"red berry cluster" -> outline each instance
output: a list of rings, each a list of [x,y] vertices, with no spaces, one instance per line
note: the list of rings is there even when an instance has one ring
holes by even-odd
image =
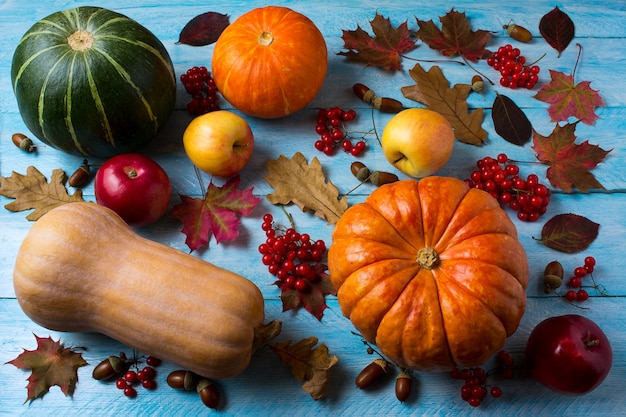
[[[124,395],[130,398],[133,398],[137,396],[137,391],[135,387],[140,385],[144,388],[150,390],[156,389],[157,385],[155,380],[156,374],[155,368],[160,365],[161,361],[153,356],[149,356],[146,360],[146,366],[139,370],[138,365],[136,370],[129,369],[121,376],[116,379],[116,387],[121,390],[123,390]]]
[[[583,278],[588,275],[593,279],[592,273],[596,264],[595,258],[591,256],[587,256],[584,260],[584,265],[576,267],[573,272],[573,276],[570,278],[568,283],[573,289],[568,290],[565,294],[565,298],[570,302],[577,301],[581,302],[585,301],[589,298],[589,294],[583,287]],[[593,288],[598,288],[598,287],[594,280]]]
[[[334,154],[336,149],[340,146],[344,151],[349,153],[354,156],[358,156],[366,149],[366,141],[360,140],[353,144],[343,124],[353,120],[356,116],[356,111],[352,109],[345,111],[338,107],[333,107],[329,109],[319,108],[315,131],[321,138],[315,142],[314,147],[318,150],[329,156]]]
[[[214,80],[206,67],[202,66],[198,67],[196,66],[191,68],[181,75],[180,79],[185,89],[191,96],[191,100],[187,105],[187,111],[192,114],[199,115],[207,113],[212,111],[219,110],[217,90]]]
[[[521,88],[532,89],[537,83],[539,79],[538,76],[540,69],[538,65],[527,66],[525,57],[521,55],[519,49],[509,44],[501,47],[492,55],[487,59],[487,64],[499,72],[501,76],[500,83],[502,86],[514,89]]]
[[[479,406],[486,398],[489,395],[494,398],[498,398],[502,396],[503,392],[499,386],[492,386],[487,383],[489,373],[479,366],[474,368],[463,368],[465,369],[456,368],[452,370],[451,375],[454,379],[464,380],[464,384],[461,388],[461,398],[473,407]],[[496,356],[496,360],[498,367],[502,372],[505,378],[513,378],[513,371],[514,361],[512,357],[506,350],[501,350]]]
[[[519,176],[519,166],[511,162],[505,154],[499,154],[497,158],[485,157],[477,161],[476,165],[477,169],[472,172],[469,179],[464,180],[471,187],[485,190],[500,202],[502,206],[507,206],[516,211],[519,220],[532,222],[538,220],[541,215],[545,213],[550,202],[551,190],[544,185],[540,183],[537,175],[533,174],[528,175],[525,179]]]
[[[326,246],[324,240],[312,240],[308,234],[304,233],[300,234],[294,228],[288,228],[281,234],[277,234],[278,227],[274,224],[273,217],[269,212],[263,216],[262,230],[266,232],[266,242],[259,245],[258,249],[262,256],[262,263],[267,266],[269,272],[278,278],[277,284],[282,290],[295,289],[300,292],[305,293],[309,291],[312,285],[320,281],[326,268],[321,262],[326,252]]]

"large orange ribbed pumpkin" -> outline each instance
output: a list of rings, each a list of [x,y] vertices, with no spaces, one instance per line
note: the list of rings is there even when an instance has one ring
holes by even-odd
[[[289,115],[305,107],[315,96],[323,85],[327,69],[327,50],[325,41],[321,33],[312,21],[304,15],[285,7],[269,6],[252,10],[237,19],[224,30],[215,44],[212,63],[212,73],[218,90],[229,103],[237,109],[249,115],[264,118],[277,118]]]
[[[331,281],[338,291],[338,301],[342,311],[366,340],[377,345],[380,351],[398,366],[425,371],[447,371],[456,367],[480,366],[502,347],[505,341],[517,328],[525,309],[526,299],[525,290],[529,279],[527,255],[518,240],[514,224],[492,196],[478,189],[471,189],[461,180],[445,177],[427,177],[420,180],[403,180],[377,188],[364,202],[353,205],[344,213],[335,227],[328,256],[328,263]]]

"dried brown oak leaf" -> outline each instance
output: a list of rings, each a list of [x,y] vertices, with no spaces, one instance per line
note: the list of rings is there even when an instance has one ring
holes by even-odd
[[[274,188],[274,192],[266,196],[269,202],[276,205],[281,204],[285,205],[292,202],[304,212],[313,211],[315,215],[325,220],[330,224],[335,224],[348,207],[347,197],[339,198],[339,191],[331,181],[326,179],[320,162],[315,156],[309,165],[303,154],[298,152],[290,159],[281,154],[277,160],[269,160],[266,165],[269,172],[264,178],[267,183]]]
[[[28,166],[26,176],[15,172],[9,177],[0,177],[0,195],[14,199],[16,200],[5,205],[5,208],[10,211],[17,212],[32,209],[36,209],[27,215],[26,220],[35,221],[54,208],[67,203],[84,201],[81,190],[77,190],[71,195],[68,194],[65,184],[67,177],[65,173],[62,169],[54,169],[49,183],[44,175],[33,166]]]
[[[486,130],[482,128],[484,110],[480,108],[476,109],[470,113],[466,99],[472,90],[470,84],[457,84],[450,88],[449,82],[443,74],[439,66],[433,66],[426,72],[418,62],[409,72],[411,77],[417,84],[401,87],[401,93],[408,99],[424,104],[431,110],[438,112],[448,120],[454,129],[456,138],[462,142],[478,146],[482,145],[487,136]]]
[[[27,369],[33,371],[28,378],[27,392],[28,392],[26,401],[32,401],[45,395],[51,386],[59,386],[62,392],[67,396],[72,396],[78,379],[77,369],[88,364],[79,353],[73,347],[66,348],[59,340],[55,341],[50,337],[45,338],[35,335],[38,347],[34,350],[24,350],[21,354],[7,363],[15,366],[20,369]]]
[[[336,355],[329,355],[328,347],[323,343],[316,347],[318,340],[315,336],[310,336],[293,344],[289,341],[275,343],[268,345],[279,357],[282,363],[290,367],[292,374],[297,381],[304,382],[302,387],[304,391],[309,393],[314,400],[325,398],[328,392],[329,374],[331,368],[338,363],[338,359]]]
[[[491,52],[484,48],[492,36],[490,32],[483,30],[472,31],[465,13],[458,12],[453,9],[444,16],[440,17],[441,29],[437,28],[432,20],[426,21],[421,21],[416,18],[419,28],[416,33],[417,37],[427,44],[431,48],[440,51],[442,55],[447,56],[459,55],[464,59],[474,62],[487,57],[491,55]]]
[[[411,34],[406,21],[394,28],[389,19],[382,16],[376,13],[375,17],[370,23],[374,36],[373,38],[364,30],[357,25],[357,30],[343,30],[342,38],[344,41],[344,48],[349,50],[346,52],[339,52],[338,55],[344,56],[350,59],[365,62],[367,66],[375,66],[380,67],[386,70],[401,70],[403,53],[412,50],[415,46],[415,41],[410,38]]]

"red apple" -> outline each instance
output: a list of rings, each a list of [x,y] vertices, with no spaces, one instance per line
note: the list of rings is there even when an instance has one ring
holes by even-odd
[[[115,156],[107,160],[99,169],[95,177],[94,191],[97,203],[113,210],[132,227],[142,227],[150,224],[161,218],[167,210],[170,201],[172,188],[168,175],[155,161],[146,156],[135,153],[128,153]]]
[[[612,349],[608,339],[603,331],[591,320],[579,315],[571,314],[548,318],[541,322],[534,328],[529,337],[526,348],[527,365],[532,376],[543,385],[561,393],[583,394],[593,390],[605,379],[612,365]]]

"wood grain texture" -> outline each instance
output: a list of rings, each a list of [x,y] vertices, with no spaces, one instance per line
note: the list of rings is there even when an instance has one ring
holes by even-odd
[[[311,17],[325,36],[329,51],[329,70],[323,89],[306,109],[289,117],[272,121],[247,118],[256,136],[254,157],[241,174],[241,188],[254,187],[254,194],[263,197],[273,190],[263,179],[266,162],[282,154],[289,157],[300,150],[308,159],[319,158],[327,175],[344,194],[359,184],[348,170],[354,157],[341,153],[328,158],[313,148],[316,112],[319,107],[341,106],[355,109],[359,116],[349,127],[357,131],[381,130],[391,116],[374,112],[352,94],[351,85],[360,81],[384,95],[399,99],[407,107],[420,105],[401,96],[400,87],[415,83],[407,72],[420,60],[442,59],[440,55],[421,42],[403,61],[403,71],[387,72],[347,60],[336,54],[343,50],[342,30],[369,29],[369,22],[377,11],[396,25],[406,21],[410,29],[417,29],[416,19],[437,21],[452,8],[466,13],[474,29],[492,30],[491,51],[511,41],[501,26],[512,21],[531,30],[535,40],[518,46],[529,61],[541,58],[541,82],[549,81],[548,68],[571,74],[578,54],[577,42],[583,47],[576,71],[576,81],[591,81],[591,87],[599,91],[607,106],[596,110],[600,117],[592,127],[579,123],[576,132],[579,142],[585,140],[613,151],[593,172],[606,189],[566,194],[556,190],[546,217],[573,211],[601,224],[599,237],[584,253],[567,255],[553,251],[536,241],[544,221],[531,224],[514,221],[529,258],[531,278],[527,291],[528,306],[518,331],[507,341],[506,347],[521,363],[528,334],[543,318],[566,313],[582,314],[597,322],[611,339],[614,352],[613,368],[604,383],[591,393],[579,397],[563,396],[546,390],[527,375],[496,381],[504,389],[504,396],[473,409],[460,399],[460,383],[443,374],[419,374],[414,392],[406,403],[399,403],[393,394],[393,378],[373,390],[361,391],[354,386],[354,377],[371,359],[333,296],[321,322],[304,311],[284,313],[272,278],[263,267],[256,247],[265,240],[260,228],[263,214],[270,211],[280,222],[288,223],[282,211],[264,199],[249,217],[243,218],[238,240],[217,245],[214,241],[194,255],[247,277],[258,285],[266,300],[267,319],[283,320],[283,331],[278,340],[295,340],[314,335],[339,357],[339,364],[333,369],[329,397],[314,402],[268,348],[257,351],[249,368],[239,377],[218,382],[225,399],[219,413],[224,416],[385,415],[463,416],[467,415],[606,416],[624,415],[626,408],[626,257],[622,256],[626,224],[626,171],[624,167],[626,119],[626,83],[621,69],[626,68],[626,6],[623,1],[578,0],[555,3],[543,0],[528,0],[505,6],[499,1],[414,2],[360,1],[358,8],[346,2],[320,3],[301,0],[276,1]],[[178,416],[208,414],[195,393],[174,391],[165,385],[165,375],[177,367],[167,362],[159,368],[157,391],[140,390],[138,398],[129,401],[113,385],[92,380],[91,371],[100,360],[129,348],[101,335],[51,332],[38,326],[26,317],[16,301],[12,283],[13,266],[20,244],[31,226],[23,213],[10,213],[2,207],[12,200],[0,196],[0,374],[0,416],[107,415]],[[20,117],[10,81],[11,55],[24,32],[36,21],[56,11],[92,2],[60,0],[25,5],[21,1],[7,0],[0,4],[0,135],[0,177],[9,177],[13,171],[24,173],[33,164],[46,176],[59,167],[70,174],[83,160],[43,146],[34,154],[23,153],[12,144],[9,137],[16,132],[27,132]],[[212,46],[194,47],[176,44],[180,31],[187,21],[206,10],[230,14],[231,21],[262,2],[237,0],[226,2],[192,0],[178,6],[162,0],[109,0],[106,7],[129,16],[150,29],[166,45],[178,75],[193,65],[211,66]],[[546,136],[554,127],[547,113],[547,105],[532,98],[537,91],[511,90],[489,86],[482,95],[474,94],[467,99],[471,109],[485,108],[484,126],[489,136],[482,148],[456,142],[451,160],[438,174],[466,178],[479,158],[504,152],[517,161],[536,161],[530,144],[519,148],[496,136],[491,118],[491,108],[496,92],[508,95],[522,108],[537,131]],[[36,344],[33,334],[61,339],[68,346],[88,346],[84,356],[89,365],[78,370],[79,381],[73,398],[65,397],[56,386],[42,399],[24,404],[27,373],[5,363]],[[182,148],[182,133],[191,119],[184,109],[187,96],[179,83],[176,112],[151,146],[141,150],[165,168],[173,183],[173,205],[181,194],[199,196],[203,190]],[[594,277],[604,286],[611,297],[601,297],[593,291],[584,311],[544,293],[541,280],[544,265],[558,258],[569,272],[588,255],[593,255],[598,263]],[[557,4],[576,24],[576,38],[560,56],[539,37],[538,21]],[[188,253],[179,222],[169,216],[138,233]],[[294,206],[287,207],[299,230],[329,243],[333,227]],[[470,82],[473,72],[465,65],[443,62],[439,64],[451,84]],[[392,170],[372,136],[362,162],[375,169]],[[364,184],[349,195],[350,205],[363,200],[373,189]],[[533,163],[520,163],[522,174],[545,174],[546,167]],[[482,61],[474,67],[497,82],[497,74]],[[84,187],[85,200],[94,201],[93,182]],[[203,176],[203,184],[222,181]],[[425,69],[436,64],[421,62]],[[222,107],[232,109],[223,100]]]

